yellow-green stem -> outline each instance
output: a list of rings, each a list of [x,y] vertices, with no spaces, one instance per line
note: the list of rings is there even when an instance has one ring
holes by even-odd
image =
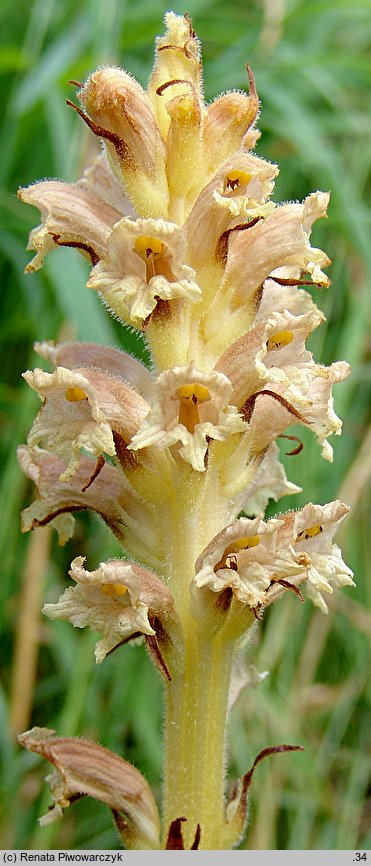
[[[201,829],[200,849],[218,849],[223,848],[225,752],[227,707],[233,652],[233,643],[222,641],[218,635],[212,641],[197,634],[194,620],[189,620],[185,638],[184,671],[175,674],[167,688],[165,742],[165,772],[163,825],[165,843],[170,823],[177,818],[184,817],[188,820],[181,826],[186,849],[191,847],[198,823]]]

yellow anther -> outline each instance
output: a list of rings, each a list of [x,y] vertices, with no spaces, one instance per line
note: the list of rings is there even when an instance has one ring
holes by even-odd
[[[260,543],[260,538],[257,534],[256,536],[244,537],[236,540],[235,545],[236,543],[237,550],[249,549],[256,546]]]
[[[279,349],[291,343],[294,338],[293,332],[289,331],[281,331],[274,334],[268,339],[266,344],[268,350],[274,350]]]
[[[226,548],[224,553],[224,557],[232,553],[237,553],[242,550],[246,550],[252,548],[256,546],[260,543],[260,538],[257,534],[253,536],[248,536],[237,539],[229,544]]]
[[[202,403],[210,400],[210,393],[207,387],[201,384],[197,383],[189,383],[191,384],[186,384],[178,388],[178,393],[179,397],[187,400],[191,399],[195,402]]]
[[[164,265],[164,253],[166,248],[164,243],[157,238],[150,236],[143,236],[136,238],[133,249],[133,251],[145,262],[146,268],[146,282],[149,283],[152,278],[162,273],[162,269]]]
[[[76,402],[88,399],[86,394],[84,390],[78,387],[71,387],[66,390],[65,395],[67,400],[71,402]]]
[[[176,392],[172,397],[173,400],[180,399],[178,422],[186,427],[190,433],[194,433],[195,426],[201,422],[199,413],[198,404],[206,402],[212,398],[207,387],[198,383],[189,383],[179,387]]]
[[[253,536],[246,536],[235,540],[228,545],[225,549],[222,558],[214,567],[214,572],[222,568],[230,568],[237,571],[238,569],[238,562],[236,554],[240,552],[257,546],[260,542],[260,538],[257,534]]]
[[[322,532],[324,528],[320,525],[315,525],[305,529],[298,533],[296,538],[296,542],[307,540],[316,536]]]
[[[157,238],[149,236],[142,236],[135,239],[134,250],[144,261],[148,260],[150,256],[157,257],[163,254],[165,248],[165,244]]]
[[[228,173],[224,180],[224,192],[233,192],[237,190],[241,191],[241,189],[247,186],[251,179],[252,175],[244,171],[240,170],[235,170]]]
[[[115,596],[113,595],[122,596],[127,593],[127,588],[125,585],[121,584],[106,583],[101,585],[101,590],[105,595],[110,596]]]

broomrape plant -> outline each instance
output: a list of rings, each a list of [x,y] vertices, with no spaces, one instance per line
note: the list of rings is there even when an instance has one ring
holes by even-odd
[[[43,223],[31,232],[29,247],[37,253],[27,269],[40,269],[45,255],[58,246],[76,247],[92,264],[87,287],[97,292],[110,312],[125,324],[143,332],[152,357],[151,371],[125,352],[88,343],[37,344],[37,351],[54,369],[27,371],[24,378],[42,399],[42,406],[19,457],[24,473],[37,484],[38,497],[23,514],[23,530],[51,523],[63,544],[73,535],[74,510],[94,509],[121,543],[125,556],[88,569],[82,556],[73,560],[70,573],[73,583],[57,601],[43,607],[47,617],[67,620],[79,628],[88,626],[100,635],[94,652],[98,663],[124,643],[142,636],[152,659],[164,680],[165,701],[163,802],[161,816],[149,786],[137,769],[106,749],[88,741],[56,736],[54,731],[38,727],[20,736],[20,743],[50,760],[56,769],[50,779],[55,804],[43,822],[59,817],[72,800],[87,794],[109,805],[125,847],[138,849],[181,848],[225,849],[237,845],[246,827],[248,791],[255,764],[272,753],[301,748],[287,745],[266,748],[226,799],[226,724],[233,697],[242,685],[256,685],[265,676],[240,665],[248,639],[265,608],[289,591],[308,597],[326,613],[325,595],[353,580],[332,537],[349,509],[341,501],[313,505],[264,521],[266,503],[300,489],[288,481],[279,458],[277,437],[284,436],[297,442],[290,453],[299,453],[301,441],[285,432],[294,422],[314,431],[326,460],[333,460],[328,436],[340,433],[341,423],[333,408],[332,385],[348,376],[348,364],[340,361],[328,367],[315,363],[305,341],[324,318],[303,286],[330,284],[322,269],[330,260],[309,242],[313,222],[327,213],[328,193],[314,192],[302,203],[275,204],[270,200],[278,167],[251,153],[260,134],[255,126],[259,104],[252,71],[248,65],[249,93],[230,91],[206,106],[202,93],[200,48],[189,17],[167,13],[165,35],[157,40],[155,65],[146,91],[120,67],[104,67],[91,74],[77,94],[81,106],[69,103],[103,145],[102,153],[75,184],[44,180],[19,192],[21,200],[40,209]]]

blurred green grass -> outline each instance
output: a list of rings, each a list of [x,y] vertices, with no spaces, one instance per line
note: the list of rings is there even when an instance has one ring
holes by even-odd
[[[335,407],[344,420],[344,435],[336,441],[334,465],[323,463],[317,445],[306,436],[303,454],[285,459],[290,479],[304,487],[304,494],[278,504],[282,510],[308,501],[323,502],[340,495],[353,506],[340,538],[346,559],[354,569],[358,588],[336,594],[328,617],[288,596],[268,612],[248,658],[271,675],[260,688],[240,697],[231,719],[231,775],[246,771],[261,748],[280,742],[303,743],[305,753],[273,757],[258,768],[252,790],[250,823],[245,847],[295,849],[369,848],[371,840],[370,668],[371,592],[369,547],[370,501],[367,491],[371,468],[369,302],[371,264],[369,184],[371,155],[369,99],[371,26],[369,0],[317,2],[313,0],[251,0],[237,5],[229,0],[193,0],[186,5],[203,45],[206,98],[232,87],[246,87],[245,61],[252,63],[262,105],[257,153],[281,164],[275,200],[300,199],[315,188],[332,189],[329,219],[314,230],[314,242],[330,254],[332,288],[315,299],[328,318],[311,341],[315,356],[323,362],[344,358],[352,364],[353,374],[335,393]],[[83,0],[77,5],[70,0],[22,0],[16,5],[4,0],[0,10],[2,125],[0,170],[1,328],[2,373],[0,388],[2,485],[0,533],[2,573],[0,610],[2,674],[0,697],[1,812],[0,839],[1,848],[114,848],[118,844],[107,810],[87,800],[76,804],[61,823],[40,830],[36,818],[46,810],[49,800],[42,778],[50,770],[35,757],[18,749],[10,723],[14,702],[14,650],[18,631],[33,625],[40,598],[56,598],[74,554],[85,554],[91,564],[119,552],[96,519],[81,516],[73,542],[61,550],[46,529],[31,537],[20,537],[19,512],[31,499],[31,488],[17,468],[14,449],[25,439],[39,402],[21,380],[21,371],[35,364],[33,341],[65,335],[121,346],[142,356],[142,342],[110,320],[93,294],[84,289],[84,263],[74,251],[55,251],[41,272],[25,277],[22,271],[30,255],[23,250],[37,213],[17,202],[16,188],[44,177],[77,178],[91,145],[89,136],[65,105],[69,78],[82,79],[100,63],[119,62],[145,85],[152,65],[154,36],[162,31],[162,16],[168,7],[158,0]],[[39,617],[33,643],[37,664],[35,683],[28,674],[32,713],[26,723],[51,726],[61,734],[90,736],[136,763],[159,793],[161,782],[161,686],[141,647],[125,648],[96,669],[92,659],[93,636],[62,623],[47,623]],[[24,588],[25,575],[30,589],[26,607]],[[179,2],[173,3],[176,13],[185,11]]]

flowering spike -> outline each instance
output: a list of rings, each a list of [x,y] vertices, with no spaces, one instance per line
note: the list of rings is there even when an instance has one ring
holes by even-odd
[[[144,639],[151,659],[163,677],[166,703],[162,841],[166,849],[216,849],[235,845],[246,824],[247,794],[256,765],[269,754],[302,748],[283,745],[263,750],[225,803],[226,729],[230,704],[242,686],[255,686],[265,678],[251,664],[241,670],[241,650],[269,606],[288,592],[311,600],[326,613],[325,595],[354,581],[332,537],[349,509],[339,500],[263,518],[268,503],[301,490],[286,478],[277,441],[281,436],[296,444],[287,455],[299,455],[304,443],[289,428],[298,422],[316,435],[326,460],[333,460],[328,436],[341,433],[341,422],[334,410],[332,387],[347,377],[350,366],[339,360],[327,367],[315,361],[306,342],[324,319],[305,286],[329,286],[327,253],[312,245],[311,232],[315,221],[326,216],[330,193],[317,191],[301,202],[275,203],[272,198],[278,167],[252,153],[260,134],[256,127],[259,99],[252,70],[247,63],[249,91],[231,91],[206,104],[203,93],[201,48],[190,18],[167,12],[164,35],[157,38],[154,66],[147,89],[119,67],[105,66],[91,73],[79,89],[80,106],[68,102],[105,149],[75,184],[44,180],[18,192],[21,200],[40,209],[41,223],[30,233],[29,246],[35,254],[26,271],[40,269],[46,255],[57,247],[73,247],[90,262],[88,285],[118,320],[144,333],[150,357],[150,368],[119,350],[87,343],[37,344],[37,351],[54,369],[27,371],[24,378],[43,400],[25,446],[18,451],[20,466],[37,487],[37,498],[22,514],[22,530],[51,524],[64,544],[73,534],[75,511],[91,509],[104,519],[123,549],[122,557],[87,571],[83,556],[73,559],[70,575],[74,582],[58,600],[44,605],[45,614],[99,632],[95,652],[97,662],[132,640]],[[110,807],[122,838],[127,847],[160,847],[158,811],[143,779],[119,758],[107,757],[109,771],[102,769],[102,747],[81,746],[82,766],[78,765],[76,742],[41,731],[23,735],[24,745],[51,758],[61,775],[54,787],[57,812],[73,797],[97,791]]]

